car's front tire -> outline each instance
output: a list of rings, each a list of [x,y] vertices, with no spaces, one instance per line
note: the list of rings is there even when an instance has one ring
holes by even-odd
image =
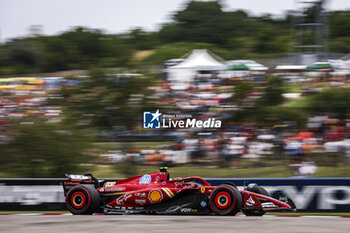
[[[240,210],[243,202],[241,193],[240,192],[236,187],[229,185],[225,184],[215,188],[212,192],[209,199],[210,207],[213,212],[218,215],[233,215],[237,214]]]
[[[270,196],[270,195],[265,188],[262,187],[254,183],[250,183],[247,188],[247,191],[253,192],[259,194],[265,195],[266,196]]]
[[[72,214],[83,215],[88,215],[94,213],[98,209],[100,201],[100,197],[99,194],[95,188],[91,186],[87,185],[77,185],[69,190],[66,196],[66,205],[68,209]]]
[[[262,210],[242,210],[242,213],[247,216],[262,216],[266,213],[265,211],[261,209]]]

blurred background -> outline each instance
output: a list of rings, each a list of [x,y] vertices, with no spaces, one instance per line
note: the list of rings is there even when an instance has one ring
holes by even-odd
[[[337,0],[307,1],[264,1],[264,7],[258,0],[240,1],[172,1],[168,4],[163,1],[99,1],[100,10],[92,1],[57,2],[6,0],[0,2],[0,177],[63,177],[65,173],[91,172],[98,177],[125,177],[157,170],[159,166],[169,166],[172,176],[235,177],[350,177],[350,2]],[[142,128],[142,111],[158,109],[163,113],[178,113],[189,114],[198,119],[216,118],[223,121],[221,129],[161,129],[151,130]]]

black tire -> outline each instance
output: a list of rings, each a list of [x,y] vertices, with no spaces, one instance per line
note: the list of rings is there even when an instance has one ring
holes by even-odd
[[[242,210],[242,213],[246,215],[247,216],[262,216],[266,213],[265,212],[264,210]]]
[[[254,183],[248,185],[247,190],[248,191],[252,192],[266,196],[270,196],[270,195],[266,190],[266,189]],[[266,212],[262,209],[259,209],[255,210],[242,210],[242,213],[246,215],[247,216],[263,216]]]
[[[266,189],[260,186],[259,185],[260,191],[262,193],[259,193],[266,196],[270,196],[270,195],[266,190]]]
[[[296,210],[296,206],[294,202],[289,198],[287,196],[287,204],[291,206],[292,209]]]
[[[268,192],[262,187],[254,183],[252,183],[248,185],[247,190],[248,191],[253,192],[259,194],[265,195],[266,196],[270,196]]]
[[[212,192],[209,198],[210,207],[213,212],[217,215],[233,215],[237,214],[240,210],[242,206],[243,203],[242,196],[240,192],[237,188],[227,184],[223,184],[215,188]]]
[[[77,185],[69,190],[66,196],[66,205],[68,209],[72,214],[81,215],[89,215],[95,212],[99,207],[100,200],[100,196],[96,189],[94,187],[87,185]]]

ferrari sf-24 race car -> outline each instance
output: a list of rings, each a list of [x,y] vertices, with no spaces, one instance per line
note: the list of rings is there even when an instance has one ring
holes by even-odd
[[[279,199],[272,198],[264,188],[253,183],[249,184],[241,191],[238,187],[231,183],[225,183],[218,186],[212,186],[202,178],[198,177],[176,178],[170,179],[169,174],[166,168],[161,168],[160,172],[156,172],[124,179],[111,181],[101,180],[96,179],[92,174],[76,175],[67,175],[68,179],[62,180],[63,187],[66,200],[66,205],[69,211],[73,214],[91,214],[95,213],[114,214],[126,214],[130,213],[151,214],[198,214],[234,215],[241,211],[248,216],[261,216],[270,211],[288,211],[295,212],[296,208],[292,200],[284,196],[279,197]]]

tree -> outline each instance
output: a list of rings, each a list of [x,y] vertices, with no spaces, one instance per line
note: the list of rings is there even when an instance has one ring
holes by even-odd
[[[124,42],[120,36],[117,36],[104,34],[99,30],[97,30],[79,27],[75,29],[56,36],[38,38],[38,40],[42,45],[41,56],[42,54],[41,65],[42,71],[52,71],[72,69],[89,69],[93,67],[113,67],[128,66],[131,59],[133,51],[128,44]]]
[[[292,22],[293,15],[290,11],[282,18],[275,18],[268,14],[256,17],[242,10],[234,11],[223,10],[222,1],[188,1],[185,8],[175,13],[172,17],[172,21],[163,25],[159,31],[147,32],[140,28],[135,28],[126,33],[118,35],[107,34],[100,30],[81,27],[74,28],[54,36],[33,35],[29,38],[19,39],[5,43],[2,47],[2,56],[0,50],[0,74],[12,74],[30,72],[49,72],[61,70],[82,69],[90,69],[96,67],[129,67],[135,65],[133,58],[136,50],[155,50],[141,65],[154,65],[171,58],[182,55],[191,49],[196,48],[198,44],[204,44],[208,47],[220,49],[220,53],[212,50],[224,58],[231,59],[247,59],[280,57],[292,48],[291,43],[290,27]],[[350,52],[349,40],[350,34],[350,11],[335,11],[328,13],[330,33],[329,48],[330,52],[345,53]],[[316,8],[307,8],[304,13],[306,22],[312,22],[316,16]],[[313,44],[315,39],[313,32],[306,30],[303,34],[303,44]]]
[[[199,42],[215,43],[222,44],[227,40],[223,33],[226,28],[225,26],[227,23],[224,12],[222,11],[220,3],[217,1],[204,2],[190,1],[184,10],[177,12],[174,16],[174,21],[184,29],[183,31],[184,33],[183,37],[188,39],[188,41]],[[230,31],[226,31],[226,33],[230,33]]]
[[[73,89],[64,89],[62,93],[63,97],[64,97],[63,102],[55,103],[64,106],[75,116],[82,121],[87,122],[86,125],[96,128],[110,130],[117,126],[123,126],[127,128],[132,128],[138,123],[142,109],[140,108],[147,108],[151,103],[149,97],[152,95],[153,91],[148,88],[154,84],[154,80],[151,75],[147,74],[143,76],[128,76],[124,77],[116,76],[108,76],[100,69],[95,69],[90,72],[90,77],[81,80],[79,88]],[[137,95],[134,101],[130,100],[133,95]]]
[[[274,30],[269,28],[268,29],[264,29],[260,30],[261,31],[257,33],[256,42],[254,47],[254,51],[258,53],[262,53],[275,52],[278,48],[278,44],[277,46],[275,42],[276,35]]]
[[[247,93],[252,91],[254,87],[252,83],[250,82],[246,82],[244,81],[239,83],[235,86],[234,93],[234,100],[241,104],[243,100],[247,97]]]
[[[157,42],[156,33],[146,32],[140,28],[137,28],[130,31],[127,36],[127,42],[136,49],[139,50],[145,50],[153,48],[153,47]]]
[[[330,13],[329,19],[330,29],[330,37],[333,39],[337,37],[349,37],[350,35],[350,11],[337,11]]]
[[[332,113],[336,114],[340,117],[344,118],[348,116],[350,112],[350,88],[329,88],[331,89],[326,89],[319,93],[311,97],[307,107],[312,108],[310,109],[317,112],[326,113]]]
[[[184,35],[185,32],[184,31],[181,27],[181,26],[175,23],[167,23],[169,24],[164,24],[158,33],[159,40],[163,42],[164,43],[169,43],[174,42],[185,41],[186,39]]]
[[[89,138],[79,130],[78,130],[67,121],[60,123],[47,123],[40,119],[36,119],[33,124],[21,125],[15,125],[11,135],[12,141],[6,144],[0,144],[1,154],[0,158],[2,169],[9,172],[12,175],[24,177],[62,177],[66,173],[70,173],[79,171],[79,164],[86,160],[85,152],[89,145]]]
[[[255,42],[245,44],[249,51],[246,52],[265,53],[288,52],[288,47],[290,20],[288,15],[282,19],[275,19],[270,15],[265,15],[261,17],[251,17],[246,12],[241,10],[235,11],[223,11],[220,1],[211,1],[207,2],[197,1],[190,1],[183,10],[177,12],[173,17],[173,22],[163,26],[159,32],[159,37],[162,42],[170,43],[182,41],[209,43],[227,49],[241,50],[240,44],[235,42],[241,39]],[[238,52],[242,58],[242,51]]]
[[[4,47],[1,43],[0,46],[0,74],[1,76],[4,72],[5,73],[2,68],[4,67],[5,63],[4,51]]]
[[[330,41],[329,42],[329,48],[332,52],[339,53],[350,53],[350,37],[348,36],[346,37],[339,37],[335,38]]]
[[[21,72],[28,72],[35,71],[36,67],[37,69],[39,65],[39,47],[35,42],[30,40],[31,39],[21,39],[19,40],[15,40],[11,42],[6,45],[5,58],[6,64],[9,66],[17,67],[18,71]]]
[[[266,78],[266,86],[264,94],[261,99],[260,102],[261,105],[268,106],[277,105],[283,103],[284,99],[283,94],[285,92],[284,81],[282,78],[278,77],[270,77]]]
[[[69,65],[74,63],[73,57],[75,53],[75,49],[73,48],[67,49],[66,42],[59,36],[53,36],[49,37],[42,37],[37,39],[42,43],[41,58],[41,70],[45,72],[64,70],[67,70],[73,67]]]

